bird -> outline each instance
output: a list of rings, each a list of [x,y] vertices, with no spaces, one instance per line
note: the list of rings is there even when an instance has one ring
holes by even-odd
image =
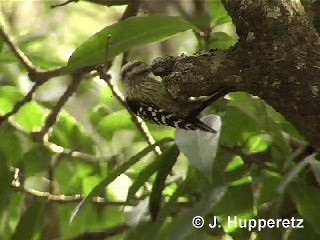
[[[214,129],[203,122],[199,118],[199,113],[217,98],[213,97],[205,100],[185,102],[187,101],[180,101],[176,98],[174,98],[166,90],[162,81],[157,79],[151,72],[151,68],[146,62],[136,61],[127,64],[121,69],[120,80],[123,86],[125,98],[128,109],[136,115],[147,121],[160,125],[163,125],[186,130],[200,130],[205,132],[216,133]]]

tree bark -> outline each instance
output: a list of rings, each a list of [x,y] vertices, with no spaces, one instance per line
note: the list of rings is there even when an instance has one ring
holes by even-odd
[[[290,121],[313,147],[320,151],[320,50],[320,39],[315,29],[309,21],[299,1],[285,0],[223,0],[224,4],[236,27],[239,40],[235,47],[221,53],[216,51],[200,53],[193,56],[168,57],[156,60],[153,64],[153,72],[162,77],[169,92],[175,97],[187,98],[191,96],[199,96],[210,95],[222,88],[226,88],[230,91],[245,91],[261,98]]]

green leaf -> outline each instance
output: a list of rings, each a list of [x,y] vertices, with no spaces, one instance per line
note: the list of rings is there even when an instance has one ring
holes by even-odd
[[[289,235],[287,239],[290,240],[306,240],[304,239],[312,240],[316,240],[320,239],[320,235],[316,233],[313,229],[311,225],[304,221],[303,224],[304,227],[302,228],[293,228],[288,231],[290,231]]]
[[[313,173],[316,179],[319,186],[320,186],[320,162],[318,160],[314,159],[314,160],[310,162],[310,166]]]
[[[49,167],[52,154],[47,148],[42,145],[37,145],[33,147],[22,156],[20,162],[23,164],[24,168],[24,175],[25,177],[34,175],[40,172],[46,172]]]
[[[160,140],[164,138],[174,138],[175,136],[175,129],[171,127],[163,126],[162,124],[162,126],[147,122],[145,122],[153,137],[156,141]]]
[[[153,220],[155,219],[158,213],[162,198],[162,189],[163,191],[165,185],[165,181],[175,163],[180,152],[178,147],[174,144],[165,154],[161,155],[161,164],[157,175],[153,185],[152,191],[150,195],[149,209],[150,209],[151,216]]]
[[[94,143],[91,137],[85,130],[83,126],[75,119],[67,113],[63,111],[60,115],[58,120],[53,130],[50,140],[51,141],[61,146],[91,154],[95,153]]]
[[[224,32],[214,32],[212,35],[210,43],[210,48],[217,49],[227,49],[234,45],[237,41],[238,40]]]
[[[1,195],[0,202],[0,217],[2,217],[2,213],[4,213],[6,208],[7,208],[9,203],[11,190],[11,174],[8,166],[7,159],[1,151],[0,153],[0,191]]]
[[[315,232],[319,233],[320,234],[319,224],[320,220],[320,204],[319,206],[320,198],[320,192],[319,188],[312,187],[305,184],[299,183],[296,184],[292,184],[289,188],[289,192],[292,197],[292,198],[296,205],[299,212],[313,227]]]
[[[279,239],[283,239],[281,235],[281,229],[279,228],[271,228],[265,227],[267,228],[263,228],[261,231],[257,231],[257,238],[254,240],[262,240]],[[305,239],[304,237],[303,239]]]
[[[98,106],[94,108],[92,112],[90,114],[90,121],[92,125],[96,128],[99,123],[103,118],[111,113],[111,111],[104,105],[98,105]]]
[[[210,191],[203,194],[203,196],[190,210],[186,211],[173,219],[171,223],[169,223],[157,237],[157,239],[178,240],[182,240],[184,239],[195,230],[194,226],[192,225],[192,221],[195,216],[200,216],[204,217],[222,200],[226,193],[228,188],[227,186],[221,186],[210,190]]]
[[[122,110],[107,115],[107,116],[101,118],[96,127],[97,132],[105,139],[107,140],[111,140],[114,133],[118,131],[120,130],[118,129],[132,129],[134,123],[132,121],[131,117],[128,112],[127,110]]]
[[[192,24],[179,17],[160,15],[150,15],[152,16],[132,17],[125,20],[106,27],[88,39],[77,48],[69,59],[66,71],[68,72],[72,72],[80,68],[88,66],[93,66],[101,64],[106,60],[110,60],[119,54],[128,50],[133,47],[153,42],[163,41],[170,38],[176,34],[194,28]],[[106,57],[107,42],[110,35],[111,37],[108,46],[108,52]]]
[[[248,218],[252,218],[254,214],[253,211],[253,196],[251,182],[250,178],[243,179],[241,183],[236,182],[229,186],[228,190],[225,194],[223,198],[214,208],[215,215],[219,216],[222,224],[229,233],[235,231],[234,226],[228,226],[228,217],[233,216],[244,219]]]
[[[8,86],[4,86],[0,88],[0,114],[5,114],[11,111],[12,111],[13,108],[16,102],[17,102],[23,98],[23,94],[19,92],[19,91],[16,87]]]
[[[4,45],[4,41],[3,38],[0,37],[0,55],[1,57],[1,53]]]
[[[276,199],[278,193],[277,192],[277,188],[281,180],[281,176],[275,173],[267,171],[262,171],[264,172],[259,172],[259,175],[255,178],[253,179],[256,184],[261,186],[260,192],[259,192],[257,204],[265,204],[272,201],[272,200]]]
[[[147,166],[142,170],[140,172],[138,176],[135,180],[133,184],[131,186],[128,191],[126,202],[127,204],[135,195],[135,194],[139,189],[156,171],[159,167],[161,163],[160,159],[162,155],[161,155],[154,161],[153,161]]]
[[[162,226],[166,221],[167,217],[173,212],[176,207],[176,205],[178,198],[182,196],[189,191],[190,184],[193,184],[194,179],[190,178],[187,178],[187,179],[180,184],[179,184],[170,198],[163,206],[160,211],[155,221],[151,222],[141,222],[127,234],[125,239],[128,240],[135,239],[146,240],[155,238],[155,236],[159,236],[161,238],[158,233],[160,230]]]
[[[210,11],[211,17],[214,22],[215,26],[216,25],[222,24],[227,22],[231,22],[231,17],[229,16],[222,3],[220,0],[218,1],[214,0],[216,1],[210,1],[208,2]]]
[[[298,175],[310,162],[316,161],[314,158],[315,154],[313,154],[305,158],[295,166],[286,173],[282,179],[279,185],[278,190],[279,193],[282,194],[286,188]]]
[[[0,144],[0,151],[4,156],[8,164],[8,165],[17,166],[19,161],[20,160],[23,153],[23,147],[22,140],[20,132],[15,131],[15,129],[12,125],[8,124],[3,124],[0,128],[0,139],[5,139],[5,141],[1,141]]]
[[[33,237],[37,230],[38,226],[41,222],[42,216],[43,218],[44,203],[34,201],[28,208],[26,212],[24,213],[20,219],[15,231],[12,237],[12,240],[31,240],[35,238]]]
[[[70,222],[72,222],[86,203],[93,197],[100,194],[106,187],[106,186],[112,182],[119,176],[122,174],[141,159],[143,157],[153,150],[155,146],[159,146],[167,142],[169,142],[173,140],[174,139],[167,138],[155,143],[155,144],[147,146],[147,147],[137,154],[121,165],[119,166],[111,172],[110,173],[107,178],[106,178],[93,188],[88,196],[85,197],[77,206],[73,211],[70,220]]]
[[[187,157],[191,164],[205,175],[211,182],[212,178],[212,165],[214,162],[216,156],[220,134],[221,124],[221,120],[219,116],[210,115],[200,119],[217,131],[216,134],[200,131],[188,131],[180,129],[177,129],[176,134],[176,139],[175,141],[181,152],[183,152]]]
[[[35,131],[40,129],[44,121],[45,117],[45,113],[43,108],[38,105],[38,103],[37,103],[33,101],[33,102],[26,103],[20,110],[13,118],[13,120],[23,127],[27,132]]]
[[[34,101],[24,104],[20,110],[13,116],[12,121],[21,127],[25,130],[29,132],[31,131],[38,130],[41,126],[44,120],[45,112],[43,108],[38,104]],[[5,114],[12,111],[14,107],[17,102],[23,99],[24,96],[16,87],[6,86],[0,88],[0,113]]]

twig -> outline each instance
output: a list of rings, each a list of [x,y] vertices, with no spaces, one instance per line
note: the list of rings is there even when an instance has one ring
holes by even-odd
[[[44,146],[52,152],[52,153],[61,154],[64,156],[69,156],[73,158],[77,158],[82,160],[86,163],[91,164],[97,163],[100,161],[107,160],[116,156],[107,157],[101,156],[101,157],[89,154],[82,152],[77,151],[67,148],[57,145],[54,143],[47,141],[48,142],[44,142]]]
[[[150,145],[154,144],[156,142],[155,141],[149,131],[148,128],[142,119],[138,117],[130,111],[130,110],[127,105],[124,97],[116,85],[111,81],[110,80],[110,75],[105,71],[104,67],[98,67],[97,69],[98,75],[99,73],[100,78],[104,80],[110,88],[113,94],[120,103],[120,104],[126,108],[131,116],[132,119],[136,126],[148,143]],[[154,150],[154,151],[158,156],[162,154],[161,150],[157,145]]]
[[[44,82],[50,78],[62,75],[64,70],[64,67],[63,67],[56,69],[47,71],[43,71],[43,70],[35,66],[31,61],[20,49],[10,38],[8,34],[6,32],[4,28],[0,22],[0,36],[9,47],[14,54],[18,59],[20,62],[27,70],[28,71],[30,80],[34,82]]]
[[[20,183],[19,178],[15,178],[12,182],[12,187],[14,191],[29,195],[41,200],[58,203],[76,203],[81,202],[84,198],[85,196],[81,194],[69,195],[63,195],[51,194],[50,192],[46,192],[40,191],[22,186]],[[104,198],[100,197],[93,197],[90,202],[103,206],[135,206],[140,202],[138,201],[132,201],[128,203],[127,202],[119,201],[110,201]],[[19,169],[18,168],[14,168],[15,174],[15,176],[18,176]]]
[[[138,11],[140,7],[140,4],[142,0],[131,0],[131,1],[126,8],[120,20],[121,21],[122,21],[129,17],[137,15]]]
[[[51,202],[60,203],[77,203],[81,202],[84,198],[85,196],[81,194],[71,195],[61,195],[51,194],[48,192],[36,191],[38,190],[25,188],[21,186],[12,185],[15,191],[23,193],[29,195],[31,195],[39,199]],[[106,198],[98,197],[93,197],[91,200],[92,203],[98,204],[104,206],[123,206],[127,205],[132,206],[134,206],[138,203],[128,203],[120,201],[111,201],[104,199]]]
[[[81,74],[77,73],[76,73],[72,75],[72,82],[68,87],[55,106],[47,117],[45,121],[45,123],[41,130],[38,132],[34,132],[33,131],[32,136],[34,140],[40,142],[44,140],[47,141],[47,137],[46,137],[49,130],[55,123],[57,119],[57,117],[61,109],[67,101],[71,95],[75,92],[81,81]]]
[[[74,2],[78,2],[80,0],[69,0],[59,3],[53,4],[52,3],[51,8],[54,8],[64,6],[70,3]]]
[[[55,181],[54,183],[56,169],[58,166],[63,157],[63,153],[58,153],[60,154],[54,154],[51,158],[50,164],[47,170],[48,189],[49,194],[56,194]]]
[[[53,70],[43,71],[29,72],[28,77],[29,75],[29,79],[33,82],[45,82],[49,79],[54,77],[63,75],[64,74],[65,67],[61,67]]]
[[[117,6],[129,4],[128,3],[133,0],[86,0],[89,2],[105,6]],[[56,4],[52,4],[51,7],[52,8],[61,7],[59,6],[64,6],[72,2],[78,2],[79,0],[70,0],[68,1]]]
[[[1,23],[0,26],[0,35],[7,44],[11,50],[24,66],[30,74],[32,72],[37,72],[41,70],[39,69],[35,66],[33,64],[24,53],[20,50],[18,46],[16,46],[10,38],[8,34],[5,32],[4,28]]]
[[[36,82],[31,89],[24,98],[16,103],[11,111],[2,116],[0,116],[0,126],[10,118],[8,117],[10,117],[16,113],[27,103],[32,101],[34,93],[42,84],[41,82]]]

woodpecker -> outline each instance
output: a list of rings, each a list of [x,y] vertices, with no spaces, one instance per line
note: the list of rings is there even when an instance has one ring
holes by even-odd
[[[164,125],[187,130],[199,130],[212,133],[217,133],[214,129],[201,121],[198,117],[199,113],[213,100],[209,99],[205,101],[183,102],[173,98],[165,89],[164,84],[152,74],[150,66],[144,62],[136,61],[125,65],[122,69],[121,72],[120,80],[124,88],[124,92],[128,108],[136,115],[147,121],[160,125]]]

